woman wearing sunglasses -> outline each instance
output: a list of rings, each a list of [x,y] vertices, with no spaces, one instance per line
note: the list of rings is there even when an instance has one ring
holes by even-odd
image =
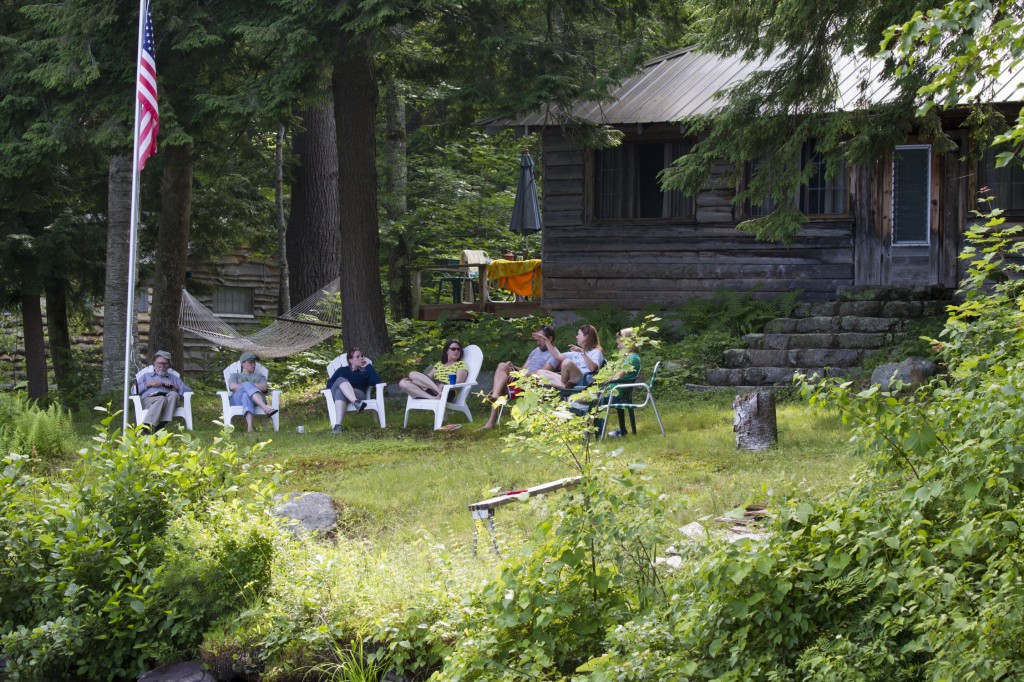
[[[456,339],[452,339],[445,344],[441,353],[441,360],[428,368],[423,372],[412,372],[405,378],[400,381],[400,386],[405,393],[411,397],[429,399],[438,397],[444,385],[451,383],[449,376],[455,374],[455,383],[465,382],[468,377],[468,368],[463,359],[462,343]]]

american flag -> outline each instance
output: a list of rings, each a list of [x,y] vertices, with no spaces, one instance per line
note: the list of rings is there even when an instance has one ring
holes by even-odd
[[[145,23],[142,47],[139,61],[137,89],[139,124],[137,157],[139,170],[144,168],[146,160],[156,152],[157,148],[156,140],[159,127],[154,36],[148,0],[145,4]]]

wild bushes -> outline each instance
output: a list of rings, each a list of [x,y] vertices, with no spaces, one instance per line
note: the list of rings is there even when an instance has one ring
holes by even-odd
[[[92,679],[135,676],[156,661],[164,661],[193,646],[204,628],[227,608],[262,588],[272,553],[267,542],[253,542],[250,538],[272,532],[257,528],[228,537],[225,530],[215,556],[204,565],[197,555],[187,568],[170,560],[195,543],[190,533],[171,532],[189,519],[217,535],[240,490],[254,481],[243,456],[225,440],[205,449],[183,435],[138,438],[133,432],[117,437],[101,431],[75,471],[82,480],[46,481],[29,475],[26,456],[7,455],[0,478],[0,631],[0,646],[15,671],[32,675],[70,675]],[[205,595],[207,586],[219,590],[215,600]]]
[[[678,573],[665,580],[669,599],[612,634],[608,653],[593,662],[595,679],[1009,679],[1024,675],[1024,512],[1021,507],[1024,472],[1024,313],[1020,308],[1021,268],[1012,261],[1022,249],[1014,228],[1003,233],[974,232],[965,302],[955,308],[939,340],[950,374],[910,396],[889,395],[872,388],[854,395],[847,386],[830,380],[804,389],[814,403],[840,410],[854,426],[854,442],[872,456],[871,463],[846,493],[821,503],[793,501],[780,510],[767,541],[689,550]]]

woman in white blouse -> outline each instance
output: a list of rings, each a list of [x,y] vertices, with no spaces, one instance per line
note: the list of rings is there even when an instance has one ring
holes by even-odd
[[[546,345],[553,358],[561,363],[560,373],[549,370],[538,370],[535,374],[557,388],[567,388],[584,387],[593,382],[593,376],[604,363],[604,356],[596,328],[588,323],[578,328],[576,339],[577,343],[569,346],[569,351],[564,353],[558,350],[551,339],[547,339]]]

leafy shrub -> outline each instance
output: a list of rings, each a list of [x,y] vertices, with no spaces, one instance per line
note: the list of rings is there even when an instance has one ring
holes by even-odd
[[[73,451],[75,438],[70,418],[64,412],[59,404],[54,403],[47,407],[42,407],[19,392],[0,393],[0,440],[6,448],[26,454],[32,455],[43,460],[52,460],[67,456]]]
[[[460,638],[435,680],[501,680],[556,679],[569,676],[586,661],[601,654],[608,633],[661,599],[661,589],[654,568],[654,555],[664,536],[664,518],[658,496],[640,485],[641,469],[630,468],[612,473],[611,468],[586,469],[579,489],[565,499],[557,514],[538,528],[536,539],[528,551],[507,561],[500,577],[472,598],[478,610],[465,625],[466,635]]]
[[[705,299],[693,297],[664,316],[669,322],[678,321],[683,335],[713,331],[727,332],[737,337],[760,331],[771,319],[789,316],[797,304],[801,291],[797,290],[769,298],[755,298],[752,292],[737,292],[719,289],[715,291],[711,298]]]
[[[664,390],[670,394],[681,395],[685,384],[703,384],[708,370],[716,367],[721,363],[724,351],[736,345],[737,337],[723,330],[712,330],[688,336],[674,343],[663,345],[651,359],[645,359],[645,364],[653,368],[653,362],[660,360],[666,361],[662,366],[662,374],[659,374],[659,383],[664,379]]]
[[[854,395],[847,384],[829,380],[804,388],[813,403],[837,409],[855,426],[852,442],[871,456],[871,463],[852,483],[850,490],[822,503],[792,500],[781,508],[766,540],[688,548],[679,572],[665,581],[669,597],[644,616],[611,633],[609,651],[590,662],[596,679],[1014,679],[1024,674],[1021,567],[1024,563],[1022,488],[1024,484],[1024,314],[1020,309],[1021,279],[1019,227],[1001,233],[973,230],[966,255],[975,258],[969,269],[964,302],[955,307],[938,340],[950,373],[907,397],[880,392],[877,386]]]
[[[25,475],[26,458],[7,457],[2,484],[5,505],[0,508],[0,533],[5,551],[0,558],[1,589],[9,592],[0,603],[0,645],[15,672],[33,675],[70,675],[92,679],[135,676],[155,662],[167,661],[192,646],[203,624],[179,609],[179,597],[167,583],[168,528],[182,515],[212,521],[208,510],[236,497],[252,477],[245,459],[228,441],[217,440],[212,448],[204,448],[185,435],[164,434],[158,437],[116,436],[102,430],[85,452],[71,482],[48,482]],[[110,429],[112,417],[106,418],[103,427]]]

